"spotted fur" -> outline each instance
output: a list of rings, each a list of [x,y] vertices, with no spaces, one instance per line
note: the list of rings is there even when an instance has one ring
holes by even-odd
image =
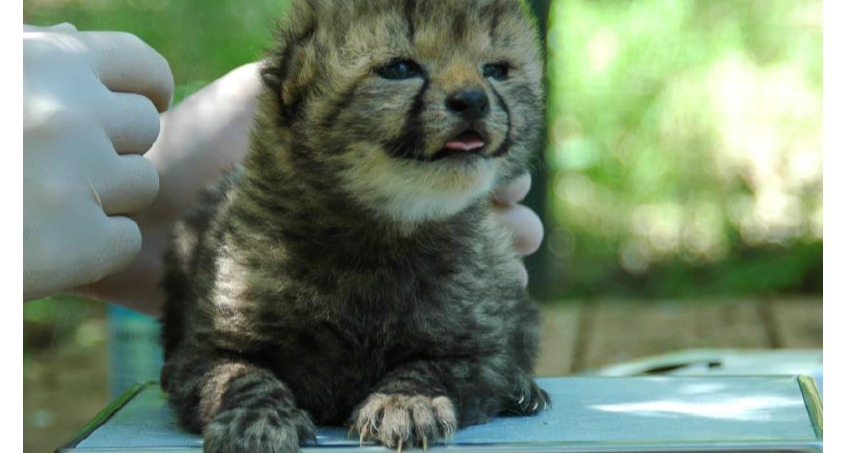
[[[204,433],[206,452],[291,452],[314,436],[313,424],[347,424],[361,436],[391,446],[425,446],[452,433],[455,428],[483,422],[502,412],[530,414],[546,408],[548,397],[530,378],[538,343],[538,314],[520,284],[510,235],[494,220],[487,200],[493,188],[525,172],[540,131],[543,116],[542,65],[535,30],[522,0],[294,0],[273,51],[262,68],[263,87],[247,162],[222,179],[178,226],[166,260],[168,270],[164,284],[168,299],[162,328],[166,359],[161,378],[182,427]],[[487,100],[479,117],[462,116],[449,103],[450,96],[467,91],[482,92]],[[484,148],[461,154],[445,148],[446,143],[468,127],[484,138]],[[411,78],[389,79],[380,71],[396,61],[413,61],[421,70]],[[486,76],[486,63],[507,67],[507,78]]]

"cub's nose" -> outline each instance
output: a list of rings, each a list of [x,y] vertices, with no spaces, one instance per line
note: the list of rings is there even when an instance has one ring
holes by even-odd
[[[466,120],[470,121],[478,119],[486,115],[489,109],[489,100],[487,94],[482,90],[475,89],[471,90],[465,90],[454,93],[447,98],[446,103],[448,110],[456,114],[461,116]]]

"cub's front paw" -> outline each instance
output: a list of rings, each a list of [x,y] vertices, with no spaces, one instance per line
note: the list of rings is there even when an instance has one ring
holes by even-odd
[[[233,408],[220,412],[204,431],[204,453],[299,453],[299,444],[307,440],[315,440],[315,428],[308,414],[297,408],[286,409],[262,407],[264,408]]]
[[[540,412],[551,406],[551,401],[547,392],[539,387],[532,378],[526,377],[521,379],[512,401],[510,401],[507,410],[509,412],[521,414],[532,415]]]
[[[351,431],[356,430],[360,433],[360,440],[375,440],[388,447],[397,447],[397,451],[401,452],[404,446],[421,446],[425,451],[429,443],[441,438],[445,439],[453,435],[457,426],[457,419],[454,407],[449,398],[442,396],[433,398],[420,395],[386,394],[376,393],[369,396],[360,408],[354,413]]]

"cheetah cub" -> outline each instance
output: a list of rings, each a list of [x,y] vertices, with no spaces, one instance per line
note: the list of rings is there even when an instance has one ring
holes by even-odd
[[[538,143],[543,115],[542,62],[536,31],[523,0],[293,0],[275,48],[262,67],[263,84],[248,157],[242,167],[225,176],[178,226],[166,258],[163,384],[182,427],[203,433],[206,452],[294,452],[315,437],[315,425],[348,425],[357,437],[395,448],[426,447],[463,427],[484,422],[501,413],[533,414],[546,408],[549,396],[530,378],[539,340],[538,313],[520,283],[510,235],[493,218],[488,199],[493,189],[527,171],[532,148]]]

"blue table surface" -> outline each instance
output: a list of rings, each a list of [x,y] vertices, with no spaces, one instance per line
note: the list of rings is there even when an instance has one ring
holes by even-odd
[[[721,376],[716,377],[638,377],[616,378],[590,377],[542,378],[537,381],[552,397],[553,407],[536,416],[498,418],[489,423],[460,429],[449,442],[449,446],[537,443],[567,443],[589,445],[593,443],[674,444],[721,442],[772,443],[819,440],[796,376]],[[106,422],[77,445],[76,449],[163,448],[201,448],[202,440],[200,436],[182,431],[176,425],[165,396],[156,385],[145,388]],[[320,428],[317,441],[318,446],[358,446],[358,439],[347,439],[347,430],[342,428]]]

